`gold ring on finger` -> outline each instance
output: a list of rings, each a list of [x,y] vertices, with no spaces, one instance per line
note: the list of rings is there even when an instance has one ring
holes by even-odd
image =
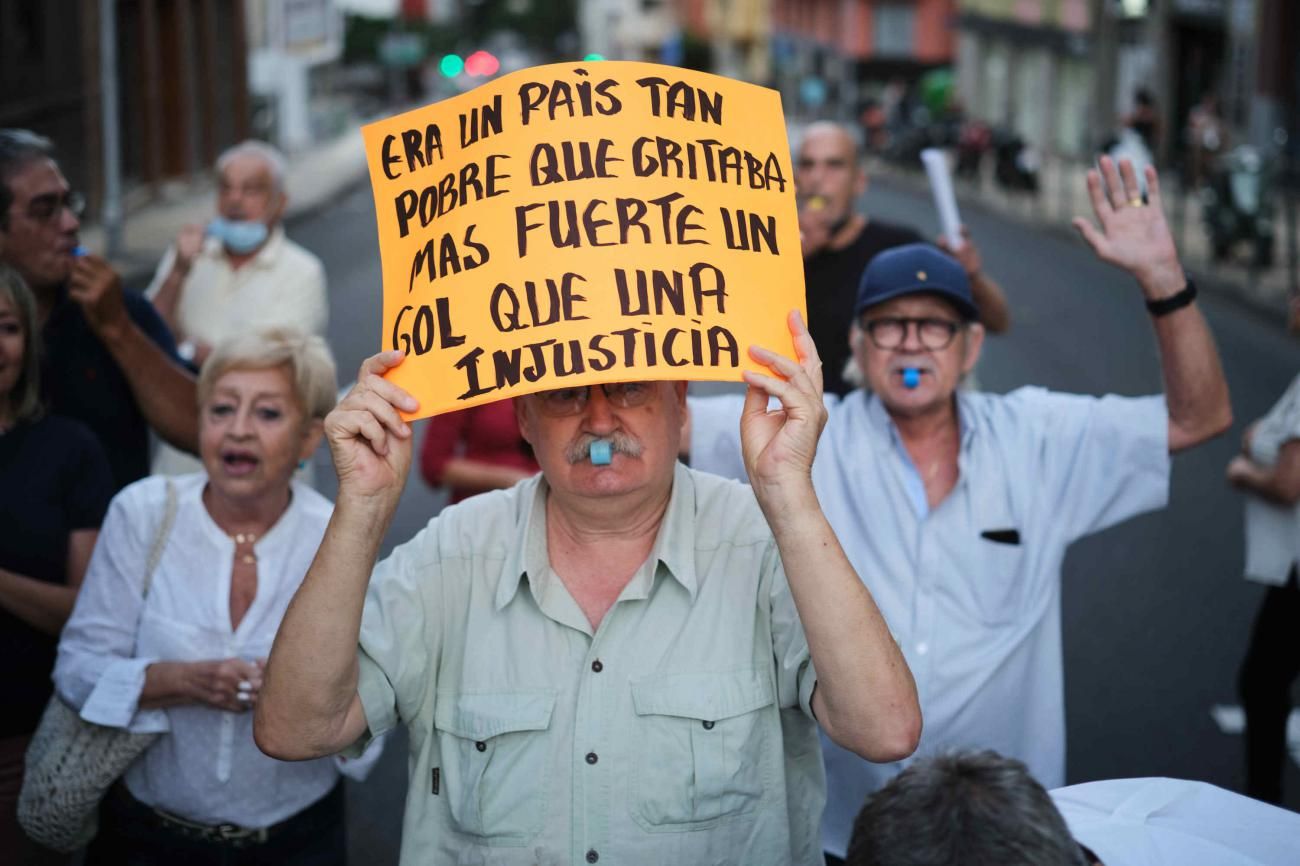
[[[1129,200],[1128,204],[1133,207],[1141,207],[1145,204],[1140,197],[1134,197]]]

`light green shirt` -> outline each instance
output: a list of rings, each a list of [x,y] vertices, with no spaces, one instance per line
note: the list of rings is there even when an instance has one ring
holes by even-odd
[[[678,465],[670,502],[654,549],[595,631],[548,562],[545,520],[546,485],[541,477],[452,506],[375,568],[360,633],[358,688],[370,729],[361,744],[404,721],[410,730],[411,753],[402,847],[403,864],[556,864],[810,866],[823,862],[817,828],[824,800],[824,774],[810,703],[816,677],[773,537],[749,488]]]

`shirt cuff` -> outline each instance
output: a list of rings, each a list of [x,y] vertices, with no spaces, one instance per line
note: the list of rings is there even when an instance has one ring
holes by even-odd
[[[799,704],[807,717],[816,721],[811,702],[817,682],[817,677],[812,659],[810,657],[799,679]]]
[[[396,695],[383,670],[362,649],[358,653],[358,679],[357,690],[367,722],[367,729],[357,741],[342,750],[340,754],[349,759],[361,758],[371,742],[395,727],[398,721],[395,707]]]
[[[81,718],[88,722],[108,727],[123,728],[133,733],[164,733],[170,730],[166,712],[160,709],[139,710],[138,705],[145,681],[147,668],[157,660],[150,658],[130,658],[111,662],[103,671],[81,710]]]

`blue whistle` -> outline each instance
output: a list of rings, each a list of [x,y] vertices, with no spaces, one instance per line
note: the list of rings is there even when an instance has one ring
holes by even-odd
[[[76,245],[71,252],[74,257],[79,258],[86,256],[89,252],[87,248],[81,245]]]
[[[606,440],[596,440],[591,443],[589,453],[591,461],[593,465],[602,466],[608,465],[612,462],[611,443]]]
[[[920,383],[920,371],[916,368],[904,368],[903,373],[903,383],[906,388],[910,390],[918,387]]]

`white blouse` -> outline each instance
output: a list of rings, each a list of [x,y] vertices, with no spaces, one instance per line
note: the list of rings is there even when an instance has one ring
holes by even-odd
[[[1247,495],[1245,505],[1246,563],[1245,576],[1249,579],[1271,585],[1285,585],[1291,569],[1300,559],[1300,504],[1291,506],[1276,505],[1256,495]],[[1269,467],[1275,466],[1282,446],[1292,439],[1300,439],[1300,376],[1297,376],[1275,405],[1258,422],[1252,435],[1249,456],[1258,464]]]
[[[166,479],[152,476],[126,487],[113,499],[74,609],[61,637],[54,677],[57,690],[87,721],[134,731],[164,733],[124,775],[126,787],[140,801],[185,818],[207,824],[229,823],[252,828],[272,825],[294,815],[326,794],[337,782],[340,768],[331,757],[303,762],[280,762],[261,753],[253,741],[251,712],[231,713],[201,703],[146,710],[138,707],[147,667],[154,662],[266,658],[289,601],[301,582],[319,546],[332,509],[331,503],[312,489],[294,482],[290,507],[254,547],[258,560],[257,595],[237,629],[231,630],[229,608],[234,542],[215,524],[201,500],[205,474],[176,477],[177,511],[146,599],[142,599],[144,571],[165,510]]]

